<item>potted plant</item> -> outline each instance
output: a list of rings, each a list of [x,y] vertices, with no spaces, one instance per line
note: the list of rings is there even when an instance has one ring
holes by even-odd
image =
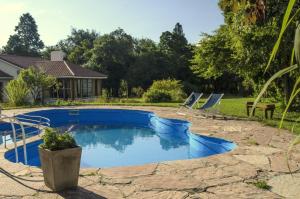
[[[43,136],[43,143],[39,147],[39,155],[43,172],[44,177],[44,181],[47,187],[48,187],[54,191],[60,191],[65,189],[77,187],[79,174],[81,154],[82,150],[76,143],[73,137],[67,132],[61,134],[58,130],[47,128]]]

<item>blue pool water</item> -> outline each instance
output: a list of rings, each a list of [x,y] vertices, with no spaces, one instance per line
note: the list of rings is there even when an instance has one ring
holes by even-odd
[[[35,111],[28,114],[48,117],[51,121],[51,126],[55,128],[60,128],[62,131],[67,130],[73,135],[76,141],[83,149],[82,154],[81,167],[108,167],[138,165],[164,161],[197,158],[228,152],[236,147],[235,143],[221,139],[211,137],[195,135],[189,131],[190,123],[186,121],[160,118],[153,113],[142,111],[95,109],[72,110],[66,109],[52,109],[54,110]],[[40,162],[38,154],[38,145],[43,141],[40,140],[27,144],[28,158],[28,165],[40,166]],[[12,150],[5,153],[5,158],[15,163],[15,152]],[[24,162],[23,151],[23,147],[18,147],[19,161]]]

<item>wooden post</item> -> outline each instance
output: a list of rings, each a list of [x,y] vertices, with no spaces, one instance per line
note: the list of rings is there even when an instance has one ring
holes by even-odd
[[[70,98],[73,99],[74,99],[74,93],[73,88],[74,90],[74,84],[73,86],[74,80],[72,79],[69,80],[70,86]]]
[[[66,93],[65,84],[65,79],[62,80],[63,90],[63,99],[66,99],[66,94],[65,91]]]
[[[76,96],[78,95],[77,91],[78,83],[78,79],[74,79],[73,82],[74,80],[73,84],[74,82],[74,97],[75,99],[79,97]]]
[[[90,97],[95,97],[96,95],[95,86],[96,88],[96,80],[94,79],[92,79],[92,96]]]
[[[100,96],[101,96],[102,92],[102,87],[101,89],[102,85],[102,80],[98,79],[100,80],[97,80],[97,95]]]

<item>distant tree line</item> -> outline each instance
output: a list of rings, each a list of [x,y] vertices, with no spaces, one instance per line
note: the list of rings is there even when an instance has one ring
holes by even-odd
[[[177,23],[172,31],[166,31],[161,34],[159,42],[155,42],[150,39],[137,39],[130,35],[120,28],[108,34],[101,35],[93,30],[72,29],[71,34],[57,43],[57,45],[44,47],[43,43],[40,39],[34,19],[28,13],[21,16],[19,24],[15,28],[16,33],[10,37],[7,45],[2,48],[5,53],[12,54],[49,57],[52,50],[61,50],[67,53],[66,59],[72,62],[108,75],[108,79],[103,83],[109,95],[114,97],[123,96],[120,90],[127,90],[126,95],[132,96],[134,91],[147,90],[155,80],[168,79],[180,80],[186,93],[193,91],[199,91],[207,93],[214,92],[222,92],[237,95],[254,95],[271,75],[279,69],[289,65],[289,55],[293,48],[293,28],[284,35],[285,42],[281,45],[279,54],[273,63],[274,67],[264,73],[273,46],[279,33],[281,22],[288,0],[269,0],[267,4],[264,0],[219,0],[219,6],[223,13],[225,23],[211,34],[203,34],[199,42],[195,45],[188,43],[181,24]],[[292,83],[298,74],[286,75],[285,80],[278,80],[271,88],[268,95],[282,99],[290,93]]]
[[[181,24],[177,23],[172,32],[168,31],[162,33],[158,45],[150,39],[138,39],[133,37],[120,28],[108,34],[100,35],[94,31],[77,29],[72,29],[71,34],[66,39],[62,40],[55,46],[47,47],[43,53],[43,56],[48,58],[51,51],[60,49],[67,53],[67,59],[72,62],[97,71],[104,73],[108,75],[108,79],[104,81],[104,86],[108,91],[110,96],[118,97],[120,94],[121,83],[125,81],[128,91],[128,95],[131,96],[131,92],[133,88],[142,88],[144,91],[150,87],[154,80],[166,79],[170,78],[180,80],[185,86],[185,91],[188,92],[197,88],[197,79],[190,69],[190,61],[193,55],[193,46],[186,40]]]

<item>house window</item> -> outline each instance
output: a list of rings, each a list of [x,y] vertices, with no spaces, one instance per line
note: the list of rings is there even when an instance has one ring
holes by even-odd
[[[81,80],[79,79],[75,82],[77,82],[77,88],[76,86],[77,92],[77,96],[75,97],[80,97],[78,98],[82,97],[82,93]]]
[[[87,85],[88,81],[85,79],[83,80],[82,81],[82,96],[84,97],[88,97],[88,85],[87,87],[88,83]]]
[[[82,79],[82,97],[88,97],[92,96],[92,80],[90,79]]]
[[[92,96],[92,81],[93,80],[89,79],[87,84],[88,88],[87,87],[88,92],[88,96]]]

